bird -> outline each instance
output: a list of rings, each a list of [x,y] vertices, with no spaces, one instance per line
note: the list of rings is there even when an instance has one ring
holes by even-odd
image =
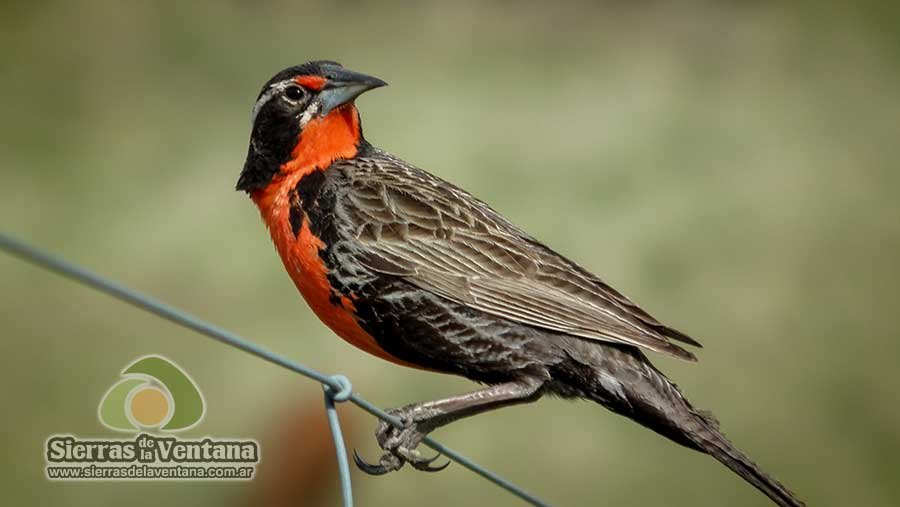
[[[249,149],[235,189],[247,193],[259,211],[287,273],[313,312],[337,335],[362,350],[397,365],[465,377],[481,385],[479,391],[406,405],[388,412],[402,422],[400,429],[380,421],[374,435],[384,454],[373,464],[353,453],[358,468],[375,476],[409,466],[431,472],[443,469],[416,449],[427,434],[451,422],[503,407],[533,402],[545,395],[593,401],[681,445],[712,456],[781,506],[801,506],[803,502],[728,441],[711,413],[693,407],[676,385],[648,360],[649,352],[696,362],[689,346],[700,347],[698,341],[658,320],[594,274],[543,244],[469,192],[370,144],[363,135],[356,97],[388,83],[329,60],[317,60],[283,69],[264,84],[252,109]]]

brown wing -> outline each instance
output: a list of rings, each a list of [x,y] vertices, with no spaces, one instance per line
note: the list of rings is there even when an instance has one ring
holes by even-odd
[[[475,309],[527,325],[587,338],[637,346],[689,360],[696,360],[694,355],[668,340],[672,339],[699,346],[697,342],[683,334],[665,326],[595,276],[536,241],[483,203],[463,190],[387,154],[376,150],[370,155],[337,164],[335,168],[345,171],[347,179],[340,210],[354,226],[362,263],[375,271],[402,277],[420,288]]]

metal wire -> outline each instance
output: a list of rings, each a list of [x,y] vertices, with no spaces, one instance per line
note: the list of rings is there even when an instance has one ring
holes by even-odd
[[[352,394],[352,386],[348,378],[343,375],[333,375],[332,379],[343,387],[337,392],[329,385],[323,384],[325,408],[328,421],[337,455],[343,502],[344,507],[352,507],[353,503],[349,468],[346,451],[337,413],[334,402],[347,401]]]
[[[352,507],[352,492],[347,455],[334,403],[348,401],[397,428],[403,428],[401,420],[390,415],[352,391],[350,381],[342,375],[329,376],[314,369],[288,359],[237,335],[160,301],[126,287],[4,233],[0,231],[0,248],[9,254],[87,286],[179,325],[272,363],[320,382],[325,390],[325,407],[337,454],[344,506]],[[422,443],[532,505],[540,507],[550,507],[547,503],[504,478],[429,437],[425,437]]]

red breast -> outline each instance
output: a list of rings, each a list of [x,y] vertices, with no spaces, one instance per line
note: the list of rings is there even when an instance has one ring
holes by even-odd
[[[347,342],[369,353],[398,364],[415,367],[411,364],[394,357],[383,350],[371,335],[361,328],[356,319],[353,303],[346,295],[339,295],[339,305],[333,302],[333,289],[327,277],[328,271],[319,253],[326,245],[310,229],[308,218],[304,217],[301,229],[295,237],[289,220],[291,205],[292,191],[303,177],[315,171],[325,170],[335,159],[350,158],[356,155],[360,129],[357,111],[351,103],[333,111],[323,118],[311,120],[304,128],[299,140],[291,155],[291,160],[281,166],[279,173],[266,188],[253,191],[251,196],[260,211],[287,272],[308,304],[321,321]]]

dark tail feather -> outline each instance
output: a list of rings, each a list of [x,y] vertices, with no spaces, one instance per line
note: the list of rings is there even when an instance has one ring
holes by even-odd
[[[660,372],[636,349],[611,347],[589,349],[572,347],[571,360],[561,364],[552,372],[554,378],[576,389],[569,391],[563,389],[558,392],[564,396],[581,396],[588,397],[614,411],[623,415],[684,446],[709,454],[766,495],[781,507],[797,507],[806,505],[784,486],[764,472],[725,437],[718,428],[718,424],[711,414],[693,408],[674,384]]]
[[[699,449],[713,457],[766,495],[779,506],[786,507],[800,507],[806,505],[783,485],[760,469],[757,465],[728,441],[722,434],[701,415],[694,415],[698,419],[702,428],[698,431],[692,431],[687,436]]]

